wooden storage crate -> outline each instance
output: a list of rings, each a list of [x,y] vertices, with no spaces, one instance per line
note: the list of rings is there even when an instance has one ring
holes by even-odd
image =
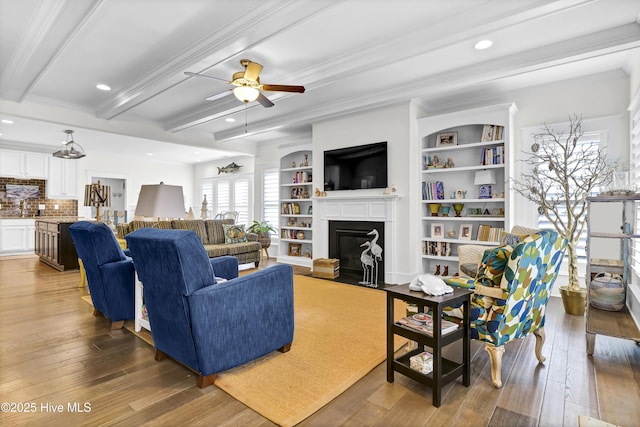
[[[327,279],[334,279],[339,277],[339,259],[333,259],[319,258],[313,260],[313,269],[312,273],[313,277]]]

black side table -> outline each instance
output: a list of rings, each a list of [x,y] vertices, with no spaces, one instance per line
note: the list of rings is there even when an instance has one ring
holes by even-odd
[[[411,291],[408,284],[386,287],[387,297],[387,382],[393,382],[396,371],[432,388],[433,392],[433,405],[437,407],[441,406],[441,391],[444,386],[462,375],[464,385],[468,387],[470,383],[470,330],[469,315],[471,290],[455,288],[453,293],[440,296],[431,296],[419,291]],[[394,299],[400,299],[409,303],[417,305],[419,312],[426,312],[425,307],[431,309],[434,322],[433,337],[394,322]],[[460,304],[463,306],[464,316],[462,325],[456,330],[441,336],[441,320],[443,308]],[[423,346],[431,348],[433,356],[433,371],[427,375],[410,368],[410,357],[424,351]],[[417,342],[419,347],[394,360],[394,335],[399,335]],[[463,353],[462,364],[441,357],[443,347],[461,339],[463,340]]]

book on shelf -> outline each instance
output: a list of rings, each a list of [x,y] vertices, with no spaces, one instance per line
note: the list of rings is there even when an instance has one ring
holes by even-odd
[[[296,173],[293,176],[293,182],[294,184],[301,183],[308,183],[312,182],[312,176],[311,172],[305,171],[294,172]]]
[[[501,236],[504,229],[503,227],[495,227],[488,225],[484,225],[479,225],[477,239],[479,241],[489,241],[496,242],[501,240]]]
[[[399,319],[396,323],[410,328],[426,334],[433,337],[433,317],[429,314],[423,313],[419,313]],[[458,324],[445,319],[441,319],[441,335],[444,335],[458,329]]]
[[[481,151],[480,165],[495,165],[504,164],[504,146],[498,146],[496,147],[488,147]]]
[[[292,203],[284,202],[286,203],[282,203],[281,210],[281,214],[288,215],[293,214],[297,215],[301,213],[300,206],[298,203]]]
[[[445,196],[444,195],[444,186],[443,182],[439,181],[433,182],[426,182],[422,181],[422,200],[444,200]]]
[[[450,256],[452,251],[451,243],[447,242],[423,241],[423,245],[422,249],[423,251],[423,255],[438,256]]]
[[[503,139],[504,126],[496,125],[487,125],[489,124],[483,126],[481,141],[482,142],[498,141]]]

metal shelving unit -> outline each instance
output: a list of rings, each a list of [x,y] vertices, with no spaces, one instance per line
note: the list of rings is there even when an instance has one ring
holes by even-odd
[[[634,230],[632,219],[634,210],[640,209],[640,195],[632,196],[605,196],[591,197],[587,199],[588,230],[587,239],[587,269],[586,273],[587,289],[587,305],[585,313],[587,354],[592,355],[594,351],[596,335],[601,335],[633,340],[640,344],[640,332],[626,305],[619,311],[607,311],[592,307],[590,303],[590,289],[592,276],[599,272],[604,271],[621,274],[624,286],[627,287],[631,272],[629,262],[630,255],[629,251],[632,240],[640,238],[639,230]],[[593,203],[622,204],[621,232],[617,233],[600,232],[595,230],[596,225],[591,223],[591,212]],[[620,241],[621,249],[619,259],[605,260],[591,258],[590,249],[593,243],[592,239],[615,239]]]

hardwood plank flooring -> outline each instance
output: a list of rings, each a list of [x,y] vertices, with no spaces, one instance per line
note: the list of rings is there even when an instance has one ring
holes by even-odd
[[[78,271],[60,272],[40,262],[35,256],[0,258],[0,401],[20,404],[35,403],[34,412],[0,412],[0,425],[120,426],[143,425],[273,426],[271,422],[214,386],[202,390],[197,387],[194,372],[170,360],[155,362],[153,348],[126,330],[111,331],[109,319],[93,316],[91,307],[80,299],[88,290],[78,287],[80,277]],[[508,344],[503,359],[503,388],[496,389],[492,386],[489,359],[481,342],[472,342],[471,386],[464,388],[459,380],[444,388],[441,408],[432,407],[431,389],[396,373],[394,383],[386,383],[386,364],[381,364],[349,389],[300,424],[306,426],[578,426],[578,415],[584,415],[622,426],[636,426],[640,417],[640,347],[631,341],[598,336],[593,358],[586,355],[584,318],[564,315],[561,301],[553,298],[549,305],[546,325],[545,364],[538,364],[534,354],[535,338],[531,337]],[[461,350],[454,344],[446,349],[452,359]],[[294,267],[297,274],[310,274],[308,269]],[[81,408],[85,412],[70,412],[68,404]]]

